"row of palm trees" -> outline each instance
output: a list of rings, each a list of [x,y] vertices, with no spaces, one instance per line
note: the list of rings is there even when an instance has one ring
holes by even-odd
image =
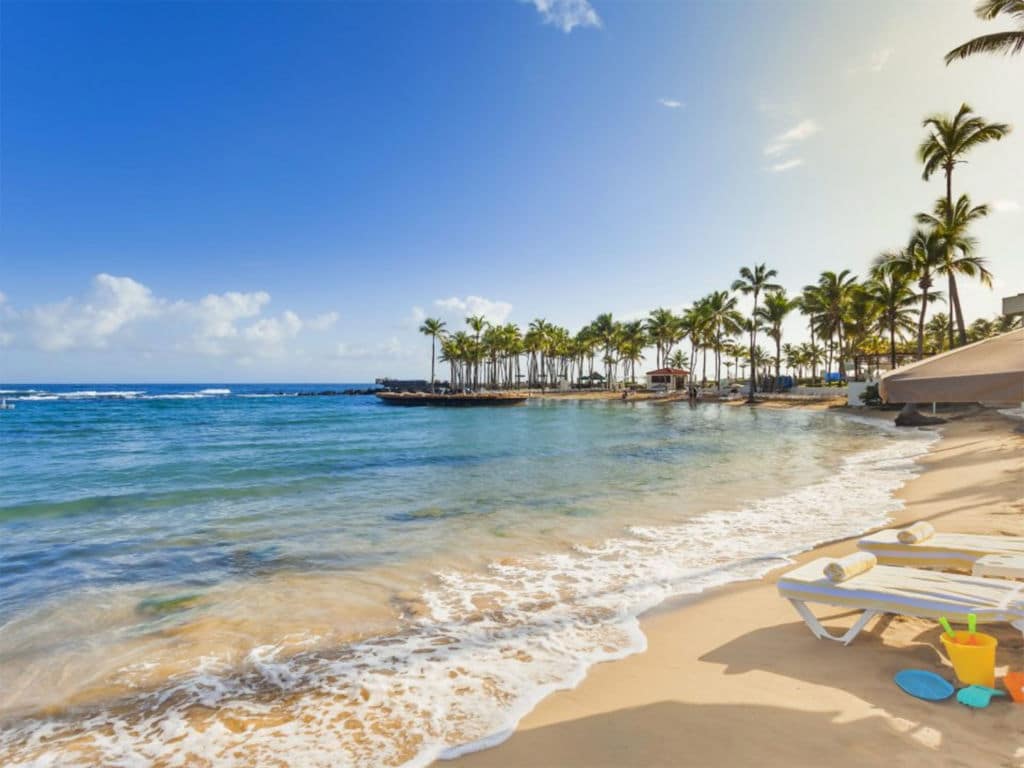
[[[861,364],[877,369],[884,355],[895,368],[900,354],[908,354],[908,339],[917,338],[912,350],[916,357],[967,343],[969,335],[959,296],[958,279],[975,279],[990,287],[992,277],[969,230],[990,211],[986,205],[975,205],[966,193],[953,197],[954,169],[978,146],[1003,139],[1011,131],[1008,124],[987,122],[964,103],[955,115],[931,115],[922,122],[928,134],[917,149],[925,181],[941,173],[946,190],[930,210],[915,215],[915,227],[904,245],[877,256],[864,280],[848,271],[822,271],[817,281],[791,297],[777,280],[777,271],[762,264],[742,268],[729,290],[712,291],[679,313],[660,307],[641,320],[617,321],[606,312],[574,334],[539,317],[524,332],[514,323],[492,324],[479,314],[466,318],[467,329],[449,333],[444,320],[427,318],[419,330],[432,338],[431,379],[434,383],[438,343],[441,363],[448,363],[450,385],[456,389],[542,387],[564,382],[591,385],[597,381],[609,388],[636,381],[636,365],[652,347],[657,366],[688,368],[700,358],[701,382],[708,383],[710,361],[714,383],[721,383],[723,365],[728,378],[749,369],[749,391],[752,397],[759,384],[776,387],[784,363],[801,378],[837,368],[840,380],[848,377],[847,362],[853,361],[855,375],[861,375]],[[796,346],[783,343],[783,323],[794,310],[806,316],[810,341]],[[971,328],[975,335],[1007,325],[978,320]],[[928,317],[929,309],[938,301],[945,301],[949,312]],[[761,331],[773,343],[773,353],[764,351],[757,343]],[[739,310],[739,297],[749,297],[753,305],[748,316]]]

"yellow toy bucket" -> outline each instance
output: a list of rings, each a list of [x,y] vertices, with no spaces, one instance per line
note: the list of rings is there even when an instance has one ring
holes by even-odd
[[[954,639],[943,633],[940,639],[951,661],[958,679],[965,685],[977,685],[994,687],[995,679],[995,660],[997,641],[995,637],[978,632],[970,633],[961,631],[956,634]]]

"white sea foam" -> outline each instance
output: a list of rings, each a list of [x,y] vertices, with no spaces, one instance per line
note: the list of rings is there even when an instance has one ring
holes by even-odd
[[[482,573],[443,572],[423,597],[427,612],[395,635],[374,638],[331,650],[310,650],[287,656],[279,645],[254,648],[240,669],[208,657],[193,674],[174,679],[163,690],[142,695],[118,711],[97,711],[77,719],[24,722],[0,732],[0,756],[12,765],[151,764],[182,766],[208,761],[239,766],[282,761],[305,766],[419,766],[498,743],[510,734],[521,717],[552,691],[577,685],[591,664],[636,653],[646,647],[637,616],[672,595],[700,592],[731,581],[759,577],[798,551],[884,523],[901,504],[891,493],[915,473],[914,460],[937,435],[926,432],[881,434],[877,448],[847,457],[839,469],[823,481],[736,510],[708,513],[671,526],[637,526],[601,545],[511,562],[494,563]],[[228,726],[231,722],[247,724],[241,732]]]
[[[231,390],[227,388],[207,388],[199,391],[199,394],[206,395],[227,395],[231,394]]]

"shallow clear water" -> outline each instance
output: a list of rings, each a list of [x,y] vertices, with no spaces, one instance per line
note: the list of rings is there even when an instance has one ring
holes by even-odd
[[[930,437],[827,413],[645,403],[548,401],[501,409],[394,409],[367,397],[297,397],[294,393],[346,386],[244,385],[39,387],[3,393],[17,409],[0,412],[0,668],[0,761],[4,764],[247,764],[288,760],[310,765],[413,765],[499,738],[548,691],[575,683],[590,664],[642,648],[636,615],[666,597],[760,574],[799,549],[882,522],[895,505],[890,492],[908,476]]]

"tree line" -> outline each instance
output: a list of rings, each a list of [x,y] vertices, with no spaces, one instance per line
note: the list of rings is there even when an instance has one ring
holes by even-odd
[[[822,272],[816,281],[792,296],[776,279],[779,273],[763,263],[743,268],[729,289],[713,291],[680,312],[658,307],[642,320],[618,321],[605,312],[575,333],[538,317],[524,331],[514,323],[491,324],[481,315],[466,317],[467,329],[450,332],[443,319],[426,318],[419,330],[432,338],[431,381],[434,386],[436,361],[449,365],[449,385],[457,389],[537,387],[554,386],[563,381],[578,385],[612,388],[637,382],[637,364],[646,359],[645,351],[654,350],[655,367],[699,368],[692,377],[706,385],[735,377],[749,378],[751,396],[760,386],[775,387],[785,365],[799,379],[818,380],[820,372],[837,370],[840,380],[848,377],[847,363],[852,361],[854,376],[861,376],[861,366],[878,368],[883,357],[895,368],[901,355],[920,358],[1013,328],[1016,323],[1009,318],[977,319],[968,327],[960,302],[959,286],[963,280],[976,280],[991,287],[992,275],[970,229],[990,211],[986,204],[975,205],[965,192],[954,197],[953,174],[968,154],[981,145],[1002,140],[1012,130],[1008,124],[986,121],[964,103],[954,115],[936,114],[923,119],[926,135],[917,149],[924,181],[940,176],[945,188],[930,210],[916,214],[910,236],[901,246],[877,255],[863,279],[848,270]],[[809,341],[798,344],[783,343],[783,323],[792,312],[800,312],[807,324]],[[753,303],[748,315],[739,309],[739,296],[749,296]],[[937,302],[945,302],[947,312],[928,314]],[[759,339],[767,339],[768,350],[759,345]]]

